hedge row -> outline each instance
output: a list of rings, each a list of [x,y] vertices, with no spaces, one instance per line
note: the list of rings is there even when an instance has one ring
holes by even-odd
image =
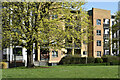
[[[119,57],[115,56],[105,56],[101,58],[99,58],[87,57],[87,63],[105,63],[113,65],[116,65],[117,64],[118,66],[119,62]],[[62,58],[60,62],[58,63],[62,65],[67,64],[86,64],[86,57],[74,56],[67,56],[63,58]]]
[[[61,64],[85,64],[86,62],[86,57],[81,57],[77,56],[79,57],[73,56],[69,56],[62,58],[60,62],[58,63]],[[94,63],[95,59],[92,57],[88,57],[87,59],[87,63]]]
[[[110,63],[112,65],[118,65],[120,62],[120,57],[116,56],[111,56],[107,55],[109,56],[103,56],[102,58],[104,63]]]

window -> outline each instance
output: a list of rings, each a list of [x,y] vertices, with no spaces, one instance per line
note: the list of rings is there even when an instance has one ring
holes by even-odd
[[[97,24],[97,25],[101,25],[101,20],[99,19],[96,20]]]
[[[87,55],[87,51],[83,51],[83,55]]]
[[[97,35],[101,35],[101,30],[97,30]]]
[[[52,57],[58,57],[58,51],[52,51]]]
[[[18,56],[22,56],[22,48],[13,48],[13,54],[16,54]]]
[[[101,57],[99,56],[101,56],[101,51],[97,51],[97,56]]]
[[[101,46],[101,41],[99,40],[97,40],[97,46]]]

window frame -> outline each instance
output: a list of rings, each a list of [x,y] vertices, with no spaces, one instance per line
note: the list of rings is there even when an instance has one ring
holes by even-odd
[[[97,35],[101,36],[101,30],[98,30],[96,31]]]
[[[52,57],[58,57],[58,51],[54,51],[53,49],[52,53]],[[55,54],[55,52],[56,52],[56,53]]]
[[[97,40],[97,46],[101,46],[101,40]],[[99,43],[100,43],[100,44],[99,45]]]
[[[98,51],[97,50],[97,57],[101,57],[101,51]],[[98,53],[98,52],[99,52],[99,56]]]
[[[83,55],[88,55],[87,54],[87,51],[83,51]],[[86,54],[84,54],[84,53],[85,53]]]
[[[101,19],[97,19],[96,21],[96,25],[101,25]]]

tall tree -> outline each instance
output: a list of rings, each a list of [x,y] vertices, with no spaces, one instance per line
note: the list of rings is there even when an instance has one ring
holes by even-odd
[[[24,2],[4,2],[3,5],[3,31],[4,38],[3,36],[3,41],[5,41],[4,46],[7,42],[9,44],[6,40],[14,42],[11,44],[16,45],[14,44],[20,45],[26,48],[27,50],[27,65],[28,67],[33,66],[33,52],[32,54],[33,47],[33,43],[39,42],[39,46],[53,46],[55,47],[56,43],[55,45],[56,39],[56,35],[61,35],[63,30],[64,29],[60,29],[61,25],[60,27],[57,25],[59,25],[59,20],[53,19],[49,19],[52,15],[57,15],[57,13],[55,14],[55,10],[61,11],[56,8],[56,7],[60,7],[58,6],[62,4],[61,3],[45,2],[37,2],[39,3],[33,2],[28,2],[30,3]],[[58,30],[58,26],[59,27],[59,28]],[[61,34],[60,33],[61,31]]]
[[[119,10],[115,16],[115,23],[112,27],[112,35],[114,36],[114,34],[117,34],[116,37],[113,37],[112,40],[112,45],[117,47],[119,51],[120,54],[120,12]],[[115,54],[113,55],[117,55],[119,54]],[[115,43],[115,44],[114,45],[114,43]],[[119,43],[119,44],[118,45],[118,43]],[[117,51],[116,50],[116,52],[117,52]]]
[[[7,41],[12,41],[12,43],[23,46],[24,47],[27,49],[27,65],[28,67],[33,66],[33,52],[32,54],[33,47],[33,43],[37,43],[37,47],[40,46],[52,48],[66,48],[65,43],[67,43],[66,39],[70,40],[71,38],[73,44],[69,45],[73,47],[73,53],[72,53],[74,56],[74,49],[75,45],[81,45],[81,41],[86,40],[87,43],[88,39],[88,38],[90,35],[89,31],[90,31],[89,27],[89,22],[87,12],[80,6],[84,5],[84,2],[70,2],[72,3],[66,2],[65,3],[59,2],[17,2],[4,2],[3,5],[3,30],[4,30],[3,34],[4,36],[3,41],[5,41],[5,44],[3,45],[6,45]],[[74,13],[72,12],[73,10],[74,12]],[[75,8],[74,10],[72,9]]]

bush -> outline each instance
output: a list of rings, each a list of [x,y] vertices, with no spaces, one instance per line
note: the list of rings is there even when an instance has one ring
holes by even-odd
[[[102,57],[103,61],[103,63],[106,63],[108,61],[107,57]]]
[[[65,56],[67,57],[63,57],[59,63],[60,64],[79,64],[81,60],[80,61],[81,57],[79,56]]]
[[[103,61],[104,62],[109,63],[111,65],[118,65],[119,63],[119,57],[117,56],[113,56],[107,55],[102,57]]]
[[[94,63],[95,62],[95,58],[93,57],[88,57],[87,59],[87,63]]]
[[[86,57],[74,56],[67,56],[63,58],[62,58],[60,62],[58,63],[60,64],[64,64],[62,65],[67,64],[86,64]],[[87,63],[94,63],[94,58],[92,57],[88,57],[87,59]]]
[[[89,64],[94,63],[92,64],[97,63],[105,63],[107,65],[118,65],[119,63],[119,57],[117,56],[104,56],[101,58],[99,58],[87,57],[87,63]],[[64,64],[62,65],[69,64],[86,64],[86,57],[82,57],[78,56],[74,55],[76,56],[68,55],[70,56],[67,56],[61,59],[61,62],[60,60],[59,64]]]
[[[95,63],[103,63],[103,59],[101,58],[95,58]]]

